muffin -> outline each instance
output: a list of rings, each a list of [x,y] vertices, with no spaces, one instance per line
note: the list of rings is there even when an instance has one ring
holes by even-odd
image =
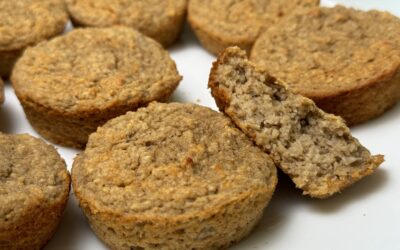
[[[277,23],[284,17],[290,14],[295,10],[301,8],[314,7],[319,5],[319,0],[242,0],[238,1],[234,0],[189,0],[188,17],[190,24],[201,43],[206,49],[215,54],[219,54],[227,47],[236,45],[249,52],[254,42],[261,32],[267,29]]]
[[[68,199],[70,187],[70,178],[65,163],[54,148],[40,140],[27,135],[7,135],[0,133],[0,249],[41,249],[50,239],[54,233],[59,223]]]
[[[178,73],[174,62],[167,51],[155,41],[128,27],[114,27],[112,28],[98,28],[76,29],[65,35],[46,42],[41,43],[35,47],[27,49],[16,65],[12,75],[12,84],[28,118],[32,125],[42,136],[51,141],[62,145],[83,148],[87,141],[88,135],[96,130],[96,128],[112,118],[146,105],[153,100],[164,101],[169,97],[178,85],[181,78]]]
[[[338,115],[345,119],[348,125],[358,124],[379,116],[395,104],[400,97],[400,19],[386,12],[374,11],[365,12],[338,6],[334,8],[315,8],[300,12],[266,31],[256,42],[252,50],[250,59],[266,69],[272,75],[284,82],[295,92],[310,98],[314,100],[318,106],[327,112]]]
[[[122,25],[131,27],[156,40],[165,46],[171,45],[177,38],[181,32],[185,21],[187,4],[187,0],[149,0],[145,1],[119,0],[66,0],[67,5],[72,21],[75,26],[103,27],[107,27],[115,25]]]
[[[210,76],[209,86],[220,110],[225,112],[244,133],[273,158],[278,167],[291,178],[298,188],[303,189],[303,194],[318,198],[325,198],[339,192],[372,173],[383,161],[383,155],[372,156],[368,150],[360,144],[358,140],[351,135],[350,131],[341,118],[324,112],[318,108],[312,100],[291,92],[283,84],[272,77],[266,72],[247,60],[246,52],[236,47],[227,49],[214,64]]]
[[[276,169],[269,156],[261,151],[222,114],[194,104],[166,104],[154,103],[149,106],[111,120],[91,135],[86,150],[75,159],[72,171],[72,177],[75,194],[95,233],[112,249],[218,249],[226,247],[247,235],[260,218],[274,191],[277,181]]]
[[[10,75],[13,65],[26,47],[36,44],[41,41],[51,38],[63,32],[68,19],[67,11],[63,0],[14,0],[6,1],[4,0],[0,2],[0,76],[7,77]]]

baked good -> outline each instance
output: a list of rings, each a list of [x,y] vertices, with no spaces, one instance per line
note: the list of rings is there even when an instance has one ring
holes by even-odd
[[[256,39],[262,31],[272,26],[296,9],[318,6],[320,0],[242,0],[238,1],[234,0],[190,0],[188,10],[188,19],[192,28],[203,46],[212,53],[217,54],[221,52],[227,47],[235,45],[249,51]]]
[[[112,28],[98,28],[76,29],[65,35],[28,49],[17,63],[13,72],[11,81],[17,95],[31,124],[42,136],[56,143],[63,145],[81,148],[85,146],[89,134],[95,131],[97,127],[114,117],[124,114],[130,110],[134,110],[155,100],[164,101],[172,94],[181,79],[178,73],[174,62],[166,51],[155,41],[128,27],[114,27]]]
[[[226,50],[213,65],[210,76],[209,86],[220,109],[228,115],[241,130],[266,152],[270,154],[278,166],[291,178],[298,188],[303,189],[303,194],[318,198],[325,198],[338,192],[371,173],[383,162],[383,155],[374,156],[353,137],[341,118],[324,112],[318,108],[312,100],[292,92],[265,71],[256,67],[247,60],[246,53],[237,47],[233,47]]]
[[[27,135],[8,135],[0,133],[0,249],[14,250],[29,249],[41,249],[50,239],[54,233],[59,223],[68,199],[70,187],[70,178],[65,163],[57,152],[54,147],[47,144],[40,140]]]
[[[217,249],[225,247],[247,235],[262,215],[263,210],[271,198],[277,182],[276,168],[268,155],[258,148],[223,115],[210,109],[193,104],[183,104],[173,103],[167,104],[153,103],[146,107],[111,120],[91,135],[85,151],[76,158],[73,165],[72,174],[74,192],[95,233],[109,246],[114,249]]]
[[[400,19],[386,12],[374,11],[365,12],[338,6],[334,8],[313,8],[301,11],[263,33],[254,45],[250,59],[265,68],[273,76],[286,83],[294,91],[314,100],[318,106],[327,112],[338,115],[345,119],[348,125],[352,125],[364,122],[380,115],[395,104],[400,97]]]
[[[15,62],[25,48],[57,35],[63,32],[68,19],[67,11],[63,0],[4,0],[0,2],[0,76],[8,77]]]
[[[171,45],[177,38],[181,32],[186,18],[187,0],[142,0],[138,1],[126,0],[66,0],[67,5],[72,21],[75,26],[106,27],[116,25],[125,25],[136,29],[148,36],[156,40],[165,46]]]
[[[0,103],[1,105],[4,101],[4,84],[1,78],[0,79]]]

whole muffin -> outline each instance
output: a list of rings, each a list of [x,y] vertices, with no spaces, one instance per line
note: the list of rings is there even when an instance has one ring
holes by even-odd
[[[75,159],[72,171],[72,177],[75,194],[95,233],[112,249],[215,249],[224,248],[246,236],[259,220],[274,191],[277,181],[276,169],[269,156],[261,151],[222,114],[194,104],[164,104],[154,103],[149,106],[111,120],[91,135],[86,150]]]
[[[106,0],[66,0],[69,13],[75,26],[106,27],[116,25],[122,25],[131,27],[136,29],[148,36],[156,40],[165,46],[171,45],[177,38],[181,32],[185,21],[187,4],[187,0]]]
[[[63,0],[1,0],[0,5],[0,76],[8,77],[16,60],[21,54],[26,47],[33,45],[41,41],[55,36],[63,32],[68,19],[67,11]]]
[[[0,249],[6,249],[10,250],[15,249],[41,249],[50,239],[54,233],[59,223],[68,199],[70,187],[70,178],[65,163],[54,148],[40,140],[27,135],[7,135],[0,133]]]
[[[178,85],[181,78],[178,73],[174,62],[166,51],[155,41],[130,28],[124,27],[115,27],[111,28],[97,28],[77,29],[65,35],[40,44],[35,47],[27,49],[16,65],[12,77],[12,84],[29,120],[35,129],[44,137],[59,144],[81,148],[85,146],[89,134],[108,120],[145,105],[154,100],[163,101],[169,97]]]
[[[215,54],[219,54],[227,47],[236,45],[249,52],[254,42],[261,32],[270,27],[278,22],[284,17],[290,14],[295,10],[301,8],[314,7],[319,5],[319,0],[219,0],[190,0],[188,10],[188,19],[199,40],[206,49]]]
[[[386,12],[372,11],[365,12],[338,6],[334,8],[314,8],[299,12],[265,32],[256,42],[251,53],[251,60],[263,67],[281,81],[287,83],[292,90],[314,100],[318,106],[326,111],[340,116],[346,120],[348,125],[352,125],[364,122],[380,115],[395,104],[400,97],[400,19]]]

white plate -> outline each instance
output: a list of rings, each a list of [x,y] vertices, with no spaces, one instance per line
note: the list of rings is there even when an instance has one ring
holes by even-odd
[[[400,141],[400,104],[382,116],[363,125],[352,128],[353,133],[367,147],[374,153],[381,153],[386,155],[386,161],[376,173],[346,190],[341,194],[325,200],[318,200],[305,197],[296,189],[287,177],[281,177],[275,194],[260,223],[252,234],[240,243],[235,245],[231,249],[338,249],[342,250],[349,249],[400,249]],[[180,42],[170,49],[172,56],[176,61],[180,72],[184,78],[173,97],[174,101],[198,103],[216,109],[215,103],[206,87],[211,64],[215,57],[204,50],[187,27]],[[90,229],[72,194],[58,231],[47,246],[47,250],[55,249],[68,250],[93,249],[99,250],[107,249],[96,237]],[[28,133],[35,136],[39,136],[32,128],[25,118],[23,111],[10,86],[6,85],[6,102],[0,111],[0,131],[11,133]],[[323,4],[329,6],[339,3],[363,9],[369,9],[373,8],[390,11],[400,16],[400,0],[386,0],[382,1],[370,0],[324,0]],[[71,149],[57,146],[61,155],[65,158],[70,170],[74,156],[79,151]]]

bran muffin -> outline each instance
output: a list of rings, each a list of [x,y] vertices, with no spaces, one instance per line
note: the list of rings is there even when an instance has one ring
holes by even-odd
[[[62,145],[77,147],[81,148],[85,146],[89,134],[108,120],[145,105],[154,100],[163,101],[169,97],[178,85],[181,78],[178,73],[174,62],[167,51],[155,41],[128,27],[114,27],[112,28],[98,28],[76,29],[65,35],[27,49],[15,67],[11,79],[15,91],[23,107],[27,117],[35,129],[45,138]]]
[[[374,156],[353,137],[341,118],[324,112],[318,108],[312,100],[292,92],[266,72],[247,60],[246,52],[234,47],[226,50],[214,64],[211,71],[209,85],[219,108],[228,115],[241,130],[266,152],[270,154],[277,165],[291,178],[298,188],[303,189],[303,194],[318,198],[328,197],[340,191],[373,172],[383,161],[383,155]]]
[[[395,104],[400,97],[400,19],[386,12],[372,11],[365,12],[338,6],[334,8],[314,8],[302,11],[266,31],[256,42],[252,50],[250,59],[265,68],[273,76],[286,83],[295,92],[310,98],[314,100],[318,106],[327,112],[338,115],[345,119],[348,125],[352,125],[364,122],[380,115]]]
[[[221,52],[227,47],[236,45],[249,52],[254,42],[261,32],[280,21],[284,17],[288,15],[293,11],[299,8],[315,7],[319,5],[319,0],[242,0],[238,1],[234,0],[190,0],[188,10],[188,18],[192,28],[203,46],[212,53],[217,54]]]
[[[64,161],[57,152],[54,147],[47,144],[40,140],[28,135],[7,135],[0,133],[0,249],[16,250],[27,249],[31,250],[40,249],[49,241],[57,228],[68,199],[70,187],[70,178]]]
[[[153,103],[146,107],[111,120],[91,135],[86,150],[75,159],[72,171],[72,177],[75,194],[94,231],[111,249],[220,249],[240,240],[250,232],[260,218],[274,191],[277,181],[276,169],[270,157],[259,149],[222,114],[194,104],[183,104],[173,103],[167,104]]]
[[[3,104],[4,102],[4,98],[5,100],[4,95],[4,83],[0,77],[0,104]]]
[[[187,5],[187,0],[106,0],[66,0],[69,13],[75,26],[106,27],[116,25],[122,25],[131,27],[156,40],[166,47],[172,44],[177,38],[181,32],[185,21]]]
[[[1,0],[0,5],[0,76],[4,77],[8,77],[16,60],[21,54],[26,47],[36,44],[41,41],[55,36],[63,32],[68,19],[67,11],[63,0],[9,0],[11,1]]]

